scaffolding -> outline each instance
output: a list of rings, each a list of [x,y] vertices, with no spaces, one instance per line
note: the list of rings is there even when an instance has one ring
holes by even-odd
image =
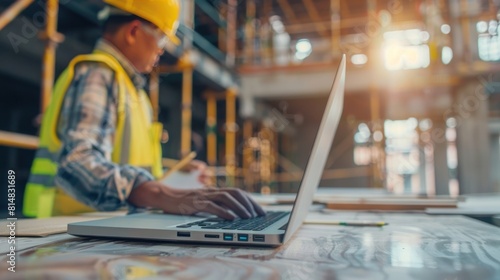
[[[57,44],[61,43],[64,39],[63,35],[57,32],[58,0],[46,0],[47,17],[46,28],[40,35],[40,39],[46,41],[43,59],[42,83],[41,100],[41,113],[43,113],[49,104],[54,82],[55,55]],[[7,132],[0,132],[0,145],[29,149],[37,149],[38,145],[38,137],[23,135]],[[33,2],[32,0],[19,0],[12,4],[0,17],[0,30],[11,21]]]
[[[169,49],[180,53],[176,66],[161,66],[154,69],[150,76],[149,90],[153,111],[153,118],[157,122],[159,113],[160,80],[161,74],[177,72],[182,73],[182,100],[181,155],[187,155],[191,150],[191,132],[193,85],[193,75],[196,70],[197,65],[207,64],[205,60],[193,55],[193,47],[196,42],[211,51],[210,55],[226,67],[233,68],[235,59],[236,47],[236,0],[229,0],[225,16],[221,16],[218,12],[204,0],[183,1],[184,22],[180,29],[184,34],[183,46],[181,51],[174,48]],[[43,64],[40,110],[42,115],[50,102],[54,82],[55,54],[57,45],[64,40],[64,36],[57,32],[58,0],[47,0],[47,20],[45,29],[38,37],[46,42],[43,57]],[[222,42],[227,53],[222,55],[215,47],[209,46],[205,40],[193,31],[194,23],[195,4],[199,6],[225,30]],[[210,165],[217,165],[216,144],[216,100],[208,98],[207,103],[207,109],[210,113],[210,121],[206,126],[212,128],[207,134],[208,143],[207,156]],[[38,137],[3,131],[0,131],[0,145],[29,149],[38,149]],[[11,21],[33,2],[33,0],[19,0],[14,3],[0,15],[0,30]],[[237,87],[230,81],[223,99],[227,99],[228,116],[233,116],[226,126],[232,128],[237,127],[235,118],[236,114],[236,105]],[[235,148],[236,138],[234,130],[228,130],[227,134],[229,141],[227,140],[226,155],[227,171],[235,170]],[[164,163],[171,164],[167,158]],[[228,21],[220,19],[226,17]],[[86,15],[90,14],[86,10]]]
[[[244,120],[243,130],[240,134],[237,122],[236,105],[239,92],[238,84],[230,78],[228,83],[224,77],[228,71],[230,75],[234,75],[237,62],[244,61],[250,66],[256,61],[274,61],[269,50],[255,49],[256,38],[263,35],[253,24],[248,24],[243,45],[242,60],[237,53],[237,18],[238,6],[236,0],[229,0],[218,10],[205,0],[187,0],[183,2],[184,21],[179,29],[184,41],[181,48],[171,48],[178,60],[175,66],[161,65],[150,74],[150,97],[153,107],[154,119],[158,121],[160,89],[159,85],[162,73],[182,73],[181,156],[191,152],[193,87],[198,82],[194,78],[195,73],[201,73],[218,84],[217,89],[207,91],[205,95],[207,110],[206,128],[207,150],[207,160],[210,166],[225,164],[223,173],[229,185],[233,185],[236,177],[247,176],[243,175],[255,159],[248,153],[243,153],[242,159],[238,158],[237,150],[239,135],[243,135],[243,143],[252,136],[254,124],[252,120]],[[326,1],[330,8],[330,21],[322,21],[316,3],[311,0],[302,0],[306,15],[312,23],[303,25],[289,0],[278,0],[277,4],[291,23],[287,27],[290,31],[299,30],[310,30],[319,34],[331,41],[331,46],[326,49],[333,61],[341,52],[340,48],[343,29],[355,26],[367,19],[345,17],[345,4],[339,0]],[[57,45],[64,40],[64,36],[57,32],[57,20],[59,0],[46,0],[47,22],[45,28],[39,37],[45,42],[41,88],[40,112],[44,112],[49,103],[54,81],[55,54]],[[477,61],[473,56],[476,46],[468,40],[464,40],[463,50],[457,52],[457,76],[443,82],[447,85],[457,86],[457,77],[470,76],[474,74],[498,71],[497,66]],[[452,35],[464,38],[472,38],[471,19],[496,18],[495,5],[493,1],[487,1],[492,8],[482,14],[473,16],[462,15],[470,9],[471,1],[461,0],[458,4],[458,14],[450,17],[450,22],[460,30]],[[218,26],[220,40],[217,47],[210,44],[200,35],[194,32],[194,15],[196,8],[207,14]],[[38,137],[0,131],[0,145],[29,149],[36,149],[38,145]],[[382,125],[380,91],[374,81],[369,87],[370,101],[370,119],[375,129],[381,129]],[[227,118],[225,125],[225,149],[220,149],[224,159],[218,160],[217,139],[217,100],[224,100]],[[269,17],[274,7],[272,1],[262,1],[262,10],[255,0],[250,0],[245,3],[247,24],[257,18],[259,14]],[[0,15],[0,30],[4,27],[35,1],[31,0],[17,0]],[[373,176],[374,186],[379,186],[383,180],[383,152],[384,144],[383,140],[375,144],[379,157],[367,174]],[[369,15],[379,13],[379,0],[365,0]],[[291,180],[296,177],[285,174],[270,174],[270,180]],[[345,176],[349,170],[329,170],[325,176]],[[203,70],[207,62],[221,66],[215,74],[210,70]],[[449,8],[450,2],[423,0],[422,3],[437,4]],[[276,143],[270,143],[271,154],[278,158]],[[359,176],[360,169],[352,170],[352,176]],[[200,55],[196,48],[203,49],[204,54]],[[244,169],[237,168],[241,160]],[[276,170],[275,166],[271,164],[269,169]]]

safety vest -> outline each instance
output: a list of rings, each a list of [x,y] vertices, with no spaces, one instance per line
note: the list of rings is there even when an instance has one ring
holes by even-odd
[[[27,184],[24,198],[23,215],[30,217],[48,217],[58,215],[68,215],[96,210],[79,202],[67,194],[60,188],[55,186],[54,179],[58,169],[57,157],[63,145],[57,134],[57,128],[60,116],[61,108],[66,92],[74,77],[74,69],[77,64],[83,62],[96,62],[105,64],[113,70],[118,87],[118,103],[114,144],[111,159],[114,163],[132,165],[149,169],[155,177],[159,178],[162,174],[160,137],[162,132],[162,124],[152,120],[152,108],[149,99],[143,90],[137,91],[129,76],[117,60],[111,55],[101,52],[97,52],[89,55],[81,55],[74,58],[56,82],[51,102],[44,115],[40,135],[40,145],[32,165],[30,177]]]

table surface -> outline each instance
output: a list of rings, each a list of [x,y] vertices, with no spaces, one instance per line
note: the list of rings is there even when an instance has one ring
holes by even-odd
[[[162,242],[88,239],[63,234],[40,238],[17,238],[18,249],[16,253],[16,274],[8,271],[6,238],[0,239],[0,279],[70,279],[138,279],[142,277],[150,279],[162,279],[166,277],[184,279],[353,279],[482,279],[500,279],[500,228],[462,216],[433,216],[422,214],[349,212],[340,211],[332,213],[311,213],[312,217],[342,221],[350,220],[386,221],[390,225],[383,227],[361,227],[322,225],[304,225],[289,242],[279,248],[260,248],[179,244]]]
[[[426,213],[430,214],[447,215],[445,214],[458,215],[464,215],[472,217],[480,217],[484,216],[491,217],[495,215],[500,215],[500,194],[496,193],[489,194],[482,194],[461,196],[465,201],[459,201],[456,208],[427,208]]]

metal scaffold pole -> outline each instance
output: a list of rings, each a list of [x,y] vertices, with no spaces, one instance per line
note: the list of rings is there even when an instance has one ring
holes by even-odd
[[[57,44],[62,42],[64,40],[64,36],[57,32],[58,0],[47,0],[47,17],[46,30],[40,35],[41,39],[46,41],[45,51],[43,57],[42,85],[41,106],[41,112],[44,113],[49,104],[52,93],[55,75],[55,57]]]
[[[15,2],[0,15],[0,30],[2,29],[8,24],[17,16],[27,7],[34,1],[32,0],[19,0]]]
[[[206,121],[207,131],[207,161],[210,166],[215,166],[217,163],[217,102],[215,94],[210,93],[206,95],[207,99],[207,117]]]
[[[191,152],[191,132],[192,110],[192,97],[193,75],[193,71],[192,67],[188,67],[183,70],[182,81],[182,111],[181,146],[181,151],[183,157]]]
[[[231,88],[226,91],[226,164],[227,182],[229,186],[233,186],[235,173],[236,173],[236,153],[235,155],[236,147],[236,133],[238,129],[236,122],[236,89]]]

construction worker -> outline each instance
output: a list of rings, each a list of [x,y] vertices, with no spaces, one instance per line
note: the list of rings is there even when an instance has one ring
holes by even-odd
[[[25,194],[23,212],[25,216],[38,217],[73,214],[88,211],[112,211],[122,207],[159,209],[172,214],[193,214],[199,212],[206,212],[228,219],[253,217],[266,214],[245,192],[235,189],[215,189],[211,188],[184,190],[174,189],[154,180],[162,175],[160,138],[162,131],[162,124],[153,122],[150,102],[144,91],[145,79],[142,74],[150,72],[161,56],[168,41],[178,44],[180,40],[175,36],[180,10],[179,0],[103,0],[108,4],[103,34],[92,54],[76,56],[57,80],[50,106],[44,114],[41,128],[40,145],[33,163]],[[200,181],[206,174],[206,164],[194,160],[189,166],[201,171]]]

